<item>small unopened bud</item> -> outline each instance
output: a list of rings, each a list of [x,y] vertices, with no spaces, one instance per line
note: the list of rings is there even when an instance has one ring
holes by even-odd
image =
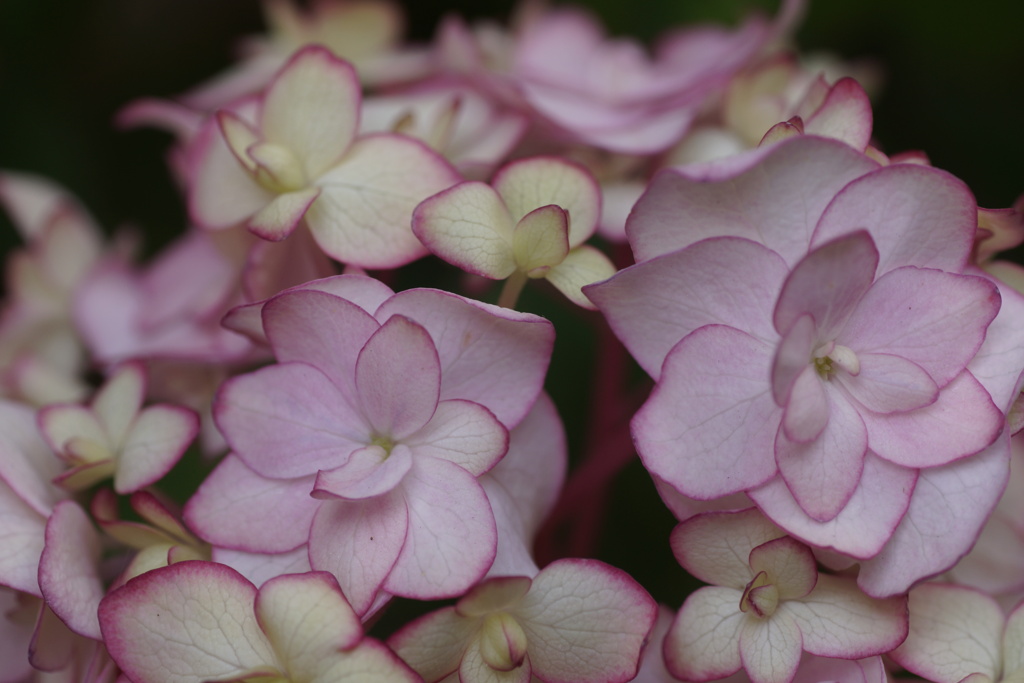
[[[489,667],[497,671],[511,671],[517,668],[522,664],[527,652],[527,639],[525,633],[514,617],[504,612],[489,614],[484,620],[480,636],[480,650],[482,658]]]

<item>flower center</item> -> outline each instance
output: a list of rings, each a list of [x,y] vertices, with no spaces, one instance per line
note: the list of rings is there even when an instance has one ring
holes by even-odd
[[[766,618],[771,616],[777,608],[779,600],[778,589],[770,581],[766,571],[761,571],[748,583],[740,600],[740,611],[746,613],[751,613],[760,618]]]
[[[386,457],[390,455],[393,448],[394,448],[395,444],[390,437],[380,435],[376,435],[371,438],[370,445],[380,446],[386,453]]]
[[[838,344],[833,341],[821,345],[815,350],[812,361],[819,376],[826,381],[830,381],[838,370],[842,369],[855,376],[860,372],[859,360],[856,354],[848,347]]]

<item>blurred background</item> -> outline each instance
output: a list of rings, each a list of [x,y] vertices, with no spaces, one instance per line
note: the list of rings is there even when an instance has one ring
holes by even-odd
[[[186,216],[163,159],[171,137],[154,130],[118,131],[113,124],[114,115],[125,103],[143,96],[171,97],[192,87],[228,66],[238,38],[262,31],[259,2],[251,0],[0,0],[0,168],[31,172],[51,178],[78,195],[108,231],[128,224],[143,230],[150,249],[181,233]],[[796,39],[804,52],[828,51],[843,58],[874,63],[884,76],[875,104],[875,138],[884,151],[924,150],[935,164],[969,183],[982,207],[1008,207],[1024,190],[1024,39],[1024,3],[1014,0],[979,0],[970,7],[922,0],[811,0]],[[659,501],[646,474],[636,461],[617,485],[608,533],[618,544],[602,548],[600,556],[632,573],[660,600],[677,607],[688,590],[678,582],[683,571],[672,560],[665,540],[675,521]],[[735,22],[754,7],[774,13],[779,2],[747,0],[580,0],[581,4],[600,16],[611,34],[650,41],[666,28],[694,21]],[[551,385],[570,430],[570,444],[578,447],[584,427],[567,399],[588,381],[587,331],[558,323],[559,337]],[[512,0],[405,1],[410,40],[428,42],[440,17],[448,12],[504,20],[512,8]],[[7,219],[0,216],[0,254],[18,242]],[[528,310],[551,316],[543,302],[527,300]]]
[[[1,0],[0,5],[0,167],[34,172],[53,178],[78,194],[107,229],[129,222],[165,234],[179,230],[185,217],[162,161],[170,137],[152,130],[117,131],[111,122],[116,111],[127,102],[142,96],[171,96],[189,88],[229,65],[236,40],[263,28],[258,0]],[[868,59],[883,69],[885,79],[875,107],[875,135],[883,150],[923,149],[937,165],[966,180],[984,207],[1006,207],[1024,190],[1024,39],[1024,3],[1007,0],[981,0],[968,6],[920,0],[811,0],[797,40],[803,51],[827,50],[849,59]],[[778,0],[584,0],[578,3],[599,14],[612,34],[650,40],[667,27],[693,21],[734,22],[753,7],[773,12]],[[513,0],[405,0],[410,39],[428,41],[439,18],[448,12],[506,19]],[[11,243],[6,234],[0,248]]]

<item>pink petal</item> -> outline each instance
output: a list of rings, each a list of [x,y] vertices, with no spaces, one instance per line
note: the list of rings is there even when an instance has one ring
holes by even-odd
[[[710,169],[701,175],[688,171],[663,171],[657,175],[627,221],[627,231],[638,262],[685,247],[708,237],[725,236],[744,237],[761,243],[779,254],[790,267],[806,254],[815,225],[831,199],[850,181],[877,168],[877,164],[840,142],[807,136],[799,136],[776,146],[759,151],[735,163],[721,164],[725,172]]]
[[[367,268],[391,268],[406,264],[426,254],[426,250],[410,229],[413,211],[420,202],[455,183],[460,179],[456,171],[441,157],[421,143],[402,136],[382,134],[361,137],[353,144],[343,162],[318,179],[315,184],[323,190],[320,198],[305,215],[317,244],[331,257],[344,263]]]
[[[779,406],[786,406],[796,381],[805,375],[808,369],[814,370],[812,363],[817,342],[815,323],[810,314],[805,314],[796,319],[777,346],[772,367],[772,386],[773,398]]]
[[[361,96],[359,80],[353,68],[349,63],[335,57],[328,49],[318,45],[307,47],[296,53],[274,78],[267,89],[261,113],[260,125],[265,140],[283,145],[292,151],[303,163],[307,177],[316,178],[340,160],[354,139],[358,127]]]
[[[424,457],[418,458],[402,484],[409,515],[408,532],[401,553],[384,585],[387,591],[397,595],[419,599],[432,599],[460,595],[483,577],[495,557],[497,538],[494,520],[486,495],[474,476],[453,463],[440,459]]]
[[[300,190],[279,194],[257,212],[251,219],[246,222],[246,227],[261,238],[275,242],[280,241],[291,235],[294,230],[298,227],[309,208],[320,195],[320,190],[316,188],[308,188]]]
[[[114,483],[115,490],[121,494],[130,493],[158,481],[176,464],[199,432],[199,417],[194,411],[182,407],[162,404],[148,407],[139,414],[127,435],[118,460],[118,467]]]
[[[332,470],[322,470],[317,474],[312,496],[325,499],[332,497],[353,500],[369,498],[389,492],[398,486],[412,465],[412,452],[409,447],[399,443],[391,449],[390,453],[378,446],[373,445],[354,451],[345,465]]]
[[[741,630],[747,618],[738,608],[741,591],[729,588],[705,587],[690,594],[677,615],[664,640],[664,655],[668,671],[678,678],[699,683],[719,679],[737,672],[743,665],[740,654],[739,643]]]
[[[279,553],[295,549],[306,543],[313,518],[321,503],[309,496],[313,486],[313,476],[291,479],[267,479],[250,470],[237,456],[230,453],[206,479],[185,507],[184,516],[189,526],[206,541],[215,545],[252,552]]]
[[[540,317],[473,301],[439,290],[418,289],[401,292],[382,305],[375,315],[384,322],[392,315],[404,315],[423,326],[434,341],[442,368],[440,400],[463,399],[478,403],[489,409],[507,427],[512,428],[527,414],[540,391],[547,368],[554,339],[554,330],[550,322]]]
[[[781,476],[773,479],[763,486],[747,492],[768,517],[791,534],[816,547],[829,548],[859,559],[869,558],[877,554],[891,536],[907,510],[917,477],[917,471],[897,466],[875,456],[869,451],[865,458],[859,484],[839,514],[827,522],[815,521],[801,508]]]
[[[804,131],[806,134],[823,136],[838,139],[858,150],[864,150],[870,142],[873,119],[870,100],[864,90],[855,79],[847,77],[839,80],[831,87],[825,100],[813,115],[806,118]]]
[[[839,335],[839,342],[859,353],[886,353],[903,357],[920,365],[941,388],[960,372],[982,345],[986,329],[996,316],[1000,305],[999,293],[990,281],[974,277],[914,268],[900,268],[879,278],[863,298]]]
[[[1005,411],[1018,393],[1016,368],[1024,366],[1024,346],[1018,342],[1024,335],[1024,295],[996,280],[995,284],[999,287],[1001,302],[999,313],[987,329],[984,343],[967,367],[990,394],[996,406]]]
[[[989,595],[967,587],[936,583],[925,583],[911,590],[909,595],[910,623],[906,640],[889,655],[903,667],[932,681],[954,683],[976,673],[984,674],[995,681],[1003,671],[1003,655],[1001,646],[1005,617],[998,603]]]
[[[329,571],[337,577],[347,600],[357,614],[364,614],[372,604],[375,596],[394,566],[405,543],[409,520],[406,504],[400,492],[396,491],[382,496],[356,502],[328,501],[323,502],[314,520],[310,534],[309,549],[310,563],[314,569]]]
[[[100,605],[99,616],[103,638],[111,655],[123,672],[133,680],[146,681],[165,680],[169,670],[188,680],[210,680],[234,676],[258,667],[276,664],[276,658],[253,613],[256,588],[235,571],[225,566],[209,562],[190,561],[178,563],[140,575],[107,596]]]
[[[139,362],[128,362],[118,367],[110,376],[91,401],[91,407],[106,433],[115,444],[120,444],[127,434],[132,423],[144,404],[147,390],[147,379],[145,367]]]
[[[430,420],[438,404],[441,376],[440,362],[432,339],[425,329],[407,317],[397,315],[391,317],[370,338],[360,352],[355,367],[355,383],[363,413],[374,435],[398,441],[416,432]]]
[[[513,612],[527,636],[529,658],[536,676],[546,681],[627,681],[636,675],[641,651],[657,617],[657,605],[642,587],[624,572],[596,560],[566,559],[552,562],[535,577],[528,593]]]
[[[788,440],[781,430],[775,444],[779,472],[802,509],[815,520],[825,522],[835,517],[848,503],[859,483],[868,446],[868,435],[860,416],[846,398],[833,391],[825,391],[822,398],[827,397],[829,420],[817,438],[807,443],[799,443]]]
[[[192,158],[196,159],[188,200],[190,217],[198,226],[210,229],[218,229],[230,227],[253,215],[273,200],[275,194],[259,185],[234,155],[224,138],[216,118],[211,118],[197,135],[194,145]]]
[[[801,600],[786,602],[786,608],[797,618],[803,637],[804,648],[810,653],[822,656],[856,659],[886,653],[903,641],[907,634],[907,609],[906,598],[902,596],[884,599],[872,598],[860,591],[852,579],[821,574],[813,592]]]
[[[749,568],[752,576],[765,571],[769,580],[778,590],[780,600],[804,598],[815,587],[818,577],[817,562],[809,547],[789,536],[784,536],[761,544],[752,549],[749,556]]]
[[[944,387],[933,404],[909,412],[881,415],[866,411],[861,413],[866,428],[871,449],[881,457],[906,467],[932,467],[946,464],[962,457],[976,453],[988,446],[996,439],[1003,427],[1005,419],[982,386],[969,372],[965,372]]]
[[[885,596],[903,593],[916,581],[948,569],[970,549],[1006,486],[1009,457],[1009,435],[1005,433],[997,442],[981,453],[944,466],[923,469],[906,514],[887,544],[876,556],[862,564],[857,583],[870,595]]]
[[[799,262],[786,279],[774,310],[774,324],[780,334],[785,334],[801,315],[810,314],[815,321],[819,340],[833,340],[873,281],[879,255],[867,232],[861,230],[818,247]],[[845,336],[841,341],[849,347]]]
[[[0,544],[5,550],[0,556],[0,584],[33,595],[40,595],[37,576],[39,560],[44,548],[44,539],[46,518],[27,504],[4,482],[0,480]]]
[[[749,557],[754,548],[786,534],[754,507],[743,510],[732,512],[711,512],[697,515],[677,525],[671,534],[670,543],[677,561],[690,573],[701,581],[742,591],[752,578]],[[739,609],[739,595],[734,609]]]
[[[461,400],[447,400],[438,404],[437,409],[430,421],[420,430],[403,441],[420,457],[424,455],[443,459],[455,463],[473,475],[478,476],[491,469],[505,455],[509,445],[509,433],[489,410],[478,404]]]
[[[803,371],[798,374],[790,390],[783,416],[782,427],[779,438],[783,438],[793,446],[799,444],[806,445],[810,442],[818,440],[830,419],[830,405],[824,383],[813,364],[805,364]]]
[[[55,457],[51,449],[41,436],[41,427],[36,427],[36,411],[29,406],[6,400],[0,402],[0,470],[0,479],[11,488],[20,499],[26,503],[40,515],[48,516],[57,500],[64,496],[49,482],[64,469],[63,463]]]
[[[311,572],[300,574],[283,575],[271,579],[261,586],[255,599],[255,615],[289,678],[312,681],[316,679],[325,662],[340,652],[356,648],[363,636],[362,625],[343,596],[336,579],[327,572]]]
[[[264,305],[262,313],[264,330],[279,362],[298,361],[307,363],[321,370],[345,394],[352,397],[356,396],[352,374],[359,354],[366,342],[380,326],[371,315],[354,303],[322,291],[294,289],[274,297]]]
[[[886,354],[864,353],[857,355],[861,372],[856,376],[841,372],[835,379],[850,395],[858,403],[871,412],[883,414],[911,410],[932,404],[939,397],[939,389],[929,375],[917,364],[898,356]]]
[[[959,180],[944,171],[920,165],[896,164],[869,173],[851,183],[838,194],[822,214],[811,244],[818,245],[855,230],[866,229],[871,234],[880,255],[878,271],[880,275],[899,267],[909,265],[960,273],[967,263],[977,225],[976,202],[967,187]]]
[[[529,213],[540,207],[551,205],[558,206],[570,215],[568,239],[569,247],[575,247],[583,243],[595,232],[600,218],[601,198],[599,186],[591,173],[582,166],[556,157],[532,157],[509,163],[495,174],[492,184],[508,208],[513,222],[517,223]]]
[[[658,378],[665,357],[678,341],[696,329],[712,321],[728,325],[767,342],[778,338],[769,316],[787,272],[785,265],[777,255],[758,244],[747,240],[718,238],[707,240],[680,251],[656,258],[623,270],[607,281],[587,287],[585,292],[608,319],[614,331],[650,376]]]
[[[230,566],[255,585],[260,586],[271,578],[290,573],[301,573],[311,571],[308,558],[307,546],[303,545],[295,550],[284,553],[272,554],[249,553],[241,551],[217,547],[212,548],[212,555],[213,561]]]
[[[99,538],[87,515],[78,504],[72,501],[61,501],[55,508],[46,525],[46,544],[39,561],[39,586],[46,602],[71,630],[89,638],[100,639],[100,628],[96,611],[105,592],[99,573],[101,547]]]
[[[323,373],[305,363],[287,363],[267,367],[250,374],[236,377],[222,385],[214,406],[214,414],[217,424],[234,450],[247,465],[263,476],[274,478],[290,478],[313,474],[318,470],[335,468],[345,463],[352,451],[365,445],[369,439],[369,429],[337,388]]]
[[[494,189],[482,182],[465,182],[443,191],[425,200],[417,206],[412,218],[412,229],[416,236],[437,256],[469,272],[493,279],[508,278],[516,269],[512,248],[512,236],[515,224],[500,196]]]
[[[771,348],[741,331],[719,325],[707,325],[690,334],[675,347],[666,359],[661,378],[648,400],[633,419],[632,430],[637,448],[645,467],[689,497],[708,499],[759,486],[777,472],[773,446],[781,415],[765,380],[769,373]]]
[[[801,630],[791,615],[786,610],[788,602],[767,619],[747,619],[740,630],[739,641],[739,648],[743,666],[753,683],[787,683],[793,679],[798,668],[803,647]]]

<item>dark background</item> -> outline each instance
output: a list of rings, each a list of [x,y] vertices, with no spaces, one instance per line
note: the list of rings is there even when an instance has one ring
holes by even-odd
[[[79,196],[108,231],[127,224],[143,229],[151,249],[184,228],[184,212],[163,161],[170,137],[156,130],[117,131],[111,123],[117,109],[141,96],[170,96],[188,89],[229,65],[236,38],[262,30],[259,3],[249,0],[0,0],[0,168],[29,171],[53,178]],[[875,106],[875,137],[885,151],[924,149],[936,166],[949,170],[969,183],[984,207],[1008,207],[1024,190],[1022,88],[1024,4],[1014,0],[977,0],[972,9],[925,0],[811,0],[797,42],[804,51],[829,50],[845,58],[871,59],[884,69],[885,81]],[[660,600],[677,607],[688,590],[679,583],[682,573],[669,554],[666,539],[674,521],[658,500],[640,464],[635,462],[618,482],[606,537],[620,540],[601,549],[600,556],[630,572]],[[774,11],[777,2],[746,0],[587,0],[579,3],[599,13],[613,35],[632,35],[648,41],[664,28],[695,20],[735,21],[751,6]],[[583,427],[557,389],[584,383],[591,358],[579,355],[589,340],[572,341],[574,334],[588,335],[560,322],[553,373],[551,386],[569,427],[571,446],[579,448]],[[512,2],[451,2],[406,2],[410,37],[421,42],[429,40],[438,19],[449,10],[471,17],[507,17]],[[18,242],[5,218],[0,216],[0,254]],[[539,298],[526,298],[528,310],[556,317]]]

